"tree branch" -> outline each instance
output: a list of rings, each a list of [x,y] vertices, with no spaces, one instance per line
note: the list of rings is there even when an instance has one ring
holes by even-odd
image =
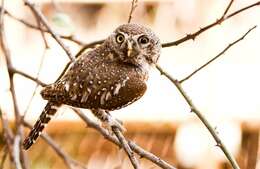
[[[70,60],[74,60],[74,58],[71,53],[67,46],[63,43],[59,36],[59,34],[58,36],[50,26],[48,23],[47,19],[45,17],[42,13],[35,5],[36,4],[34,4],[27,0],[24,0],[25,4],[26,5],[32,10],[41,22],[47,29],[48,31],[52,36],[58,43],[63,49],[67,54],[70,59]]]
[[[177,169],[166,162],[155,155],[145,150],[130,140],[127,140],[130,147],[133,151],[142,157],[147,159],[148,160],[149,160],[160,167],[164,169]],[[121,144],[115,136],[111,135],[110,134],[107,130],[103,128],[98,124],[89,119],[81,110],[74,108],[72,108],[75,112],[87,125],[87,126],[96,130],[101,134],[105,137],[104,138],[108,140],[121,148],[122,146]]]
[[[174,79],[171,75],[166,72],[158,65],[156,65],[156,67],[160,72],[161,74],[165,76],[174,84],[190,107],[192,113],[193,111],[206,127],[210,133],[213,137],[217,144],[221,149],[222,150],[229,161],[231,165],[234,169],[239,169],[239,167],[235,159],[230,152],[229,152],[224,144],[216,133],[214,129],[211,125],[199,110],[193,103],[182,87],[180,82],[176,79]]]
[[[129,11],[128,23],[130,23],[132,18],[132,15],[137,6],[138,2],[138,0],[132,0],[130,12]]]
[[[11,14],[9,11],[6,10],[4,11],[6,15],[15,20],[21,23],[29,28],[37,30],[41,30],[39,26],[36,26],[30,23],[25,20],[19,18]],[[59,35],[56,33],[59,37],[60,36],[60,38],[64,39],[69,40],[79,45],[83,45],[86,44],[86,43],[78,39],[74,36],[72,35]],[[47,29],[43,28],[42,27],[42,31],[46,33],[50,34],[50,33]],[[1,11],[1,6],[0,9]]]
[[[243,40],[251,31],[257,27],[258,26],[253,26],[255,27],[250,28],[243,36],[229,44],[227,47],[214,57],[204,64],[191,73],[187,76],[178,82],[182,83],[187,80],[191,78],[194,75],[204,68],[217,59],[225,53],[226,51],[237,43]]]
[[[260,5],[260,1],[257,2],[240,9],[226,16],[227,13],[230,8],[231,5],[233,1],[231,1],[228,6],[225,10],[225,11],[220,18],[221,19],[218,19],[214,22],[206,26],[201,28],[197,31],[193,33],[189,34],[188,33],[185,37],[181,38],[180,39],[173,42],[163,43],[162,46],[163,48],[167,47],[176,46],[188,40],[195,40],[196,37],[202,33],[215,26],[222,23],[223,22],[240,13],[241,13],[246,10],[256,6]]]
[[[120,143],[123,148],[128,156],[132,164],[135,169],[140,169],[140,165],[139,162],[135,156],[134,153],[130,147],[127,141],[123,135],[118,128],[114,127],[112,127],[112,129],[113,131]]]
[[[38,84],[42,86],[46,86],[47,84],[41,81],[37,78],[33,77],[30,75],[26,73],[16,69],[12,67],[8,67],[8,71],[12,74],[18,74],[25,77],[26,78],[32,81],[33,81]]]
[[[222,17],[225,17],[229,10],[234,1],[235,0],[230,0],[230,1],[223,14]]]

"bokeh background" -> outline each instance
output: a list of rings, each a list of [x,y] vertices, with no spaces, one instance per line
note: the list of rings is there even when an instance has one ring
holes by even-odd
[[[242,169],[254,169],[248,168],[248,163],[256,161],[256,169],[260,169],[259,133],[260,125],[260,80],[259,76],[260,70],[260,31],[258,27],[243,40],[230,49],[219,59],[205,68],[183,84],[185,89],[192,100],[212,124],[221,138],[238,161]],[[181,169],[219,169],[230,168],[225,157],[203,125],[194,114],[190,112],[189,107],[171,82],[154,69],[148,83],[148,90],[143,98],[126,108],[112,112],[113,116],[123,121],[127,129],[126,136],[148,150]],[[66,35],[73,35],[86,43],[105,38],[119,25],[127,22],[131,1],[107,0],[35,0],[56,32]],[[229,1],[225,0],[144,0],[140,0],[134,13],[132,22],[140,23],[152,28],[160,38],[162,42],[174,41],[214,21],[221,16]],[[229,44],[237,39],[254,25],[260,25],[260,9],[256,7],[240,14],[202,34],[193,41],[188,41],[177,46],[162,49],[162,54],[158,63],[175,78],[181,79],[215,56]],[[93,130],[88,128],[68,107],[63,106],[57,114],[46,130],[60,146],[74,158],[82,162],[90,169],[131,168],[129,161],[124,152],[107,141],[103,137]],[[39,79],[47,84],[55,81],[69,60],[63,50],[51,37],[47,35],[50,48],[45,51],[41,35],[38,31],[29,28],[9,17],[5,17],[7,37],[7,41],[10,47],[12,56],[11,60],[15,68],[36,77],[40,66]],[[41,88],[31,81],[15,74],[15,86],[20,112],[25,113],[25,119],[33,125],[46,103],[39,94]],[[35,169],[44,168],[56,169],[66,168],[62,161],[41,139],[29,150],[30,166]],[[0,106],[8,115],[10,122],[14,118],[12,102],[8,89],[9,85],[6,69],[5,60],[0,57]],[[31,23],[36,25],[36,21],[30,10],[21,1],[15,0],[6,1],[7,8],[10,13]],[[251,0],[236,0],[229,11],[231,12],[257,1]],[[64,40],[75,55],[80,48],[78,45],[72,42]],[[147,168],[158,168],[148,160],[142,160],[142,167]],[[4,143],[2,135],[0,135],[1,142],[0,146],[1,150]],[[89,111],[84,110],[88,116],[94,119]],[[0,56],[4,55],[0,48]]]

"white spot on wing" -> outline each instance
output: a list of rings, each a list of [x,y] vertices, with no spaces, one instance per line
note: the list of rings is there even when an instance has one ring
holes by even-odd
[[[103,92],[103,93],[100,98],[100,103],[102,106],[105,102],[106,92]]]
[[[129,78],[127,75],[126,79],[124,79],[122,83],[122,87],[125,86],[126,82],[130,79]]]
[[[127,77],[122,81],[121,85],[120,83],[116,84],[113,94],[113,95],[117,95],[118,94],[120,89],[122,88],[120,87],[124,87],[127,81],[128,79],[129,81],[129,77]],[[112,87],[111,88],[112,90]]]
[[[89,93],[85,91],[83,94],[81,99],[81,103],[82,103],[86,102],[90,93]]]
[[[75,101],[77,99],[77,95],[76,94],[70,99],[73,100]]]
[[[67,83],[65,83],[65,89],[68,93],[70,86],[70,85],[67,81]]]
[[[111,93],[108,91],[106,94],[105,100],[107,101],[108,100],[111,98]]]
[[[117,95],[118,94],[121,87],[121,84],[116,84],[116,86],[114,90],[113,95]]]

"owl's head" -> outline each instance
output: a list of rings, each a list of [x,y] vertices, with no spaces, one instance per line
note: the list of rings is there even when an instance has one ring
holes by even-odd
[[[148,65],[153,65],[157,62],[160,55],[161,44],[159,39],[154,33],[151,29],[145,27],[138,24],[124,24],[120,26],[109,36],[108,40],[108,44],[114,53],[118,56],[120,61],[127,63],[134,64],[134,65],[143,67]]]

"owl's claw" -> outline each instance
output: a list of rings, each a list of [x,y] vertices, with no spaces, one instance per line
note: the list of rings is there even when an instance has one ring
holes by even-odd
[[[109,115],[108,116],[107,121],[104,122],[105,127],[108,128],[109,131],[112,131],[112,127],[114,127],[118,128],[121,132],[125,132],[126,130],[126,129],[123,125],[123,123],[119,120],[114,118],[113,116]]]
[[[112,133],[112,127],[114,127],[118,128],[121,132],[125,132],[127,130],[123,127],[123,123],[117,119],[116,119],[112,116],[111,116],[109,112],[101,109],[96,109],[98,110],[93,109],[95,110],[92,110],[92,113],[99,119],[103,122],[103,126],[107,129]]]

